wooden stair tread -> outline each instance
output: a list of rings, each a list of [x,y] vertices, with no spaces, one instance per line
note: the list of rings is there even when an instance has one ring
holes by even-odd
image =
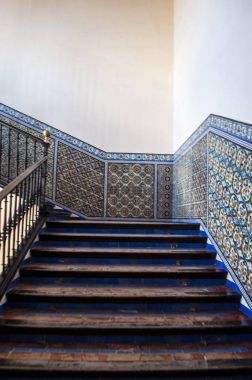
[[[188,254],[197,253],[204,254],[208,253],[217,254],[211,250],[207,248],[175,248],[177,249],[171,248],[142,248],[110,247],[81,247],[75,246],[71,247],[65,246],[59,247],[61,246],[51,246],[35,245],[31,250],[32,252],[39,251],[47,252],[48,251],[59,252],[63,252],[61,251],[72,253],[72,252],[101,253],[111,253],[109,252],[120,253],[134,254],[139,253],[144,254],[144,253],[148,254],[152,254],[154,255],[158,253],[162,254],[177,253],[184,253]]]
[[[180,315],[171,313],[166,313],[158,316],[154,314],[130,315],[118,314],[118,315],[103,313],[105,314],[84,315],[86,314],[72,315],[65,315],[49,314],[37,315],[36,313],[18,314],[5,313],[0,316],[0,327],[15,326],[19,328],[23,327],[32,328],[51,328],[56,330],[62,328],[66,331],[68,329],[76,329],[81,330],[86,329],[90,330],[97,329],[101,330],[105,329],[113,332],[116,330],[134,330],[138,329],[153,330],[163,330],[167,329],[171,330],[176,329],[176,330],[197,329],[201,328],[206,329],[220,329],[241,327],[252,328],[252,321],[247,317],[238,312],[225,315],[205,315],[198,313],[185,313]]]
[[[47,378],[74,378],[121,378],[155,378],[158,374],[164,378],[195,377],[199,375],[235,373],[239,375],[252,372],[252,320],[238,310],[241,295],[223,285],[216,285],[225,281],[226,271],[214,266],[215,251],[207,246],[207,236],[199,229],[200,223],[180,223],[173,220],[161,222],[84,220],[71,217],[69,213],[55,211],[47,221],[47,226],[39,235],[40,240],[31,250],[31,257],[20,270],[20,278],[7,293],[7,305],[0,314],[0,374],[27,375],[33,378],[37,375]],[[146,259],[155,261],[134,261],[134,259]],[[104,280],[106,276],[117,279]],[[149,280],[138,280],[153,278],[153,282]],[[172,279],[190,279],[176,281]]]
[[[160,356],[144,355],[140,357],[133,355],[129,355],[125,358],[120,355],[104,355],[90,356],[83,354],[79,355],[63,354],[58,355],[49,353],[43,355],[34,353],[19,353],[13,352],[8,355],[4,354],[0,354],[0,367],[1,371],[23,371],[27,370],[36,372],[49,373],[55,372],[64,374],[77,373],[84,375],[87,373],[103,373],[118,374],[122,373],[143,374],[154,373],[158,374],[165,373],[185,373],[189,370],[191,374],[209,371],[214,372],[222,372],[230,370],[240,370],[242,369],[247,371],[252,369],[252,353],[226,353],[221,355],[218,353],[194,354],[158,355]]]
[[[53,305],[53,308],[39,308],[33,309],[32,306],[28,307],[24,307],[16,305],[9,308],[5,309],[2,316],[20,316],[24,315],[55,316],[70,316],[91,317],[95,316],[99,317],[108,316],[114,317],[145,318],[158,317],[156,318],[164,317],[168,317],[173,318],[177,317],[186,318],[194,318],[198,317],[200,318],[209,317],[213,318],[217,317],[234,318],[245,318],[247,321],[248,317],[237,310],[225,311],[221,310],[221,304],[219,309],[215,310],[199,311],[185,311],[182,313],[178,311],[151,310],[139,311],[126,310],[122,308],[122,310],[100,310],[85,309],[84,311],[73,309],[59,308],[55,305]]]
[[[54,273],[56,274],[65,273],[71,276],[75,273],[86,274],[107,274],[126,274],[130,275],[135,273],[140,275],[143,274],[158,274],[173,275],[174,279],[177,276],[192,274],[196,274],[200,275],[205,276],[213,274],[226,276],[226,272],[222,269],[217,268],[214,266],[162,266],[140,265],[85,265],[87,264],[80,265],[58,264],[45,264],[31,263],[21,268],[21,272],[23,273],[27,271],[36,272]]]
[[[222,298],[223,296],[228,297],[232,297],[240,299],[240,296],[236,293],[224,286],[186,287],[118,287],[120,286],[113,287],[91,286],[93,287],[78,286],[74,287],[68,286],[42,286],[36,285],[18,284],[17,286],[8,292],[8,295],[25,295],[46,296],[50,297],[59,296],[63,298],[73,298],[75,297],[100,299],[103,298],[111,299],[116,298],[116,299],[131,298],[157,298],[172,299],[184,297],[189,299],[195,297],[199,298],[204,297]]]
[[[31,255],[48,257],[52,256],[72,258],[73,257],[106,258],[126,258],[135,259],[140,258],[145,259],[177,259],[181,258],[188,259],[212,259],[216,257],[216,253],[208,249],[185,249],[179,248],[168,249],[164,248],[160,249],[149,248],[126,248],[88,247],[80,247],[74,246],[70,247],[64,246],[48,246],[38,245],[31,249]]]

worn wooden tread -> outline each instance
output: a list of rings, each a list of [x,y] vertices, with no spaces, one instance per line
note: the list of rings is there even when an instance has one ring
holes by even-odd
[[[54,264],[47,264],[29,263],[20,270],[21,275],[44,275],[67,276],[69,277],[78,275],[93,276],[95,275],[102,276],[140,277],[152,277],[159,276],[167,278],[183,278],[187,277],[208,278],[226,278],[226,273],[223,269],[219,269],[214,266],[168,266],[134,265],[84,265]]]
[[[202,235],[198,234],[191,234],[187,235],[183,234],[144,234],[112,233],[96,233],[70,232],[43,231],[39,235],[40,240],[52,240],[52,239],[65,241],[66,240],[87,240],[94,239],[97,241],[105,241],[109,240],[116,241],[120,240],[133,241],[152,241],[183,242],[185,241],[189,243],[192,242],[206,242],[207,236]]]
[[[82,286],[46,286],[19,284],[7,293],[8,299],[18,299],[22,298],[39,300],[50,299],[58,302],[67,300],[71,302],[86,302],[90,301],[111,302],[145,301],[158,302],[162,301],[173,302],[189,302],[193,301],[204,302],[213,301],[218,302],[227,301],[238,302],[241,296],[224,286],[194,287],[122,287],[118,286],[112,287],[92,286],[88,287]]]
[[[14,307],[14,305],[10,308],[5,309],[4,314],[6,316],[10,316],[14,315],[25,316],[29,314],[32,315],[42,315],[67,316],[82,316],[86,317],[91,316],[109,316],[140,317],[144,317],[144,318],[168,316],[172,318],[179,317],[187,316],[188,318],[195,317],[204,318],[205,316],[210,317],[214,319],[220,317],[227,317],[233,318],[240,317],[240,315],[245,316],[239,311],[234,310],[230,311],[223,311],[221,308],[221,303],[216,310],[199,311],[191,310],[180,312],[182,311],[146,310],[128,310],[122,305],[122,309],[111,310],[111,308],[104,309],[97,309],[93,310],[92,308],[83,310],[73,308],[71,309],[61,305],[56,304],[44,306],[42,307],[44,308],[36,307],[36,309],[32,308],[33,304],[30,304],[30,307],[16,304]]]
[[[196,330],[207,330],[208,333],[211,330],[221,330],[221,332],[232,329],[237,329],[245,328],[247,332],[252,330],[252,320],[238,312],[217,315],[210,315],[198,313],[185,313],[182,315],[171,313],[165,313],[162,315],[158,315],[147,313],[139,315],[111,314],[87,314],[69,315],[45,314],[28,313],[26,314],[12,313],[8,312],[0,316],[0,328],[13,327],[20,329],[22,328],[37,329],[53,329],[54,332],[59,329],[66,332],[69,330],[78,330],[79,334],[83,330],[102,330],[108,330],[113,333],[123,331],[138,330],[149,332],[154,330],[169,331],[184,331],[189,330],[191,333]]]
[[[189,258],[196,259],[200,258],[205,259],[214,258],[217,254],[209,249],[201,248],[202,249],[193,248],[195,249],[185,248],[187,249],[180,248],[172,249],[164,248],[160,249],[152,248],[127,248],[89,247],[85,247],[49,246],[37,245],[31,249],[31,255],[45,256],[49,257],[55,255],[55,256],[74,257],[75,255],[78,257],[87,257],[100,258],[104,257],[133,258],[153,258],[151,259],[160,258]]]
[[[176,253],[189,253],[187,254],[200,253],[204,254],[207,253],[212,253],[217,254],[213,250],[206,248],[180,248],[182,247],[176,248],[139,248],[117,247],[84,247],[76,246],[70,247],[66,246],[58,247],[60,246],[40,245],[36,244],[31,250],[32,252],[37,250],[46,252],[49,250],[57,251],[62,252],[60,251],[71,252],[85,252],[90,253],[88,252],[96,253],[94,252],[103,253],[108,253],[112,252],[119,253],[127,253],[131,254],[140,253],[150,253],[155,254],[159,253],[163,254]]]
[[[116,227],[133,228],[139,228],[143,229],[147,228],[178,229],[189,230],[193,229],[198,230],[200,225],[199,223],[174,222],[153,222],[147,221],[149,222],[129,221],[107,221],[109,220],[101,221],[96,221],[72,219],[53,219],[47,218],[47,226],[54,226],[58,225],[59,227],[63,227],[70,226],[75,228],[82,227],[89,227],[87,226],[94,227],[111,227],[118,228]]]
[[[191,375],[194,373],[204,373],[208,372],[217,373],[224,373],[231,370],[244,371],[247,373],[252,370],[252,353],[219,353],[193,354],[155,355],[148,354],[144,355],[140,358],[134,355],[128,355],[125,359],[120,355],[108,355],[92,356],[81,354],[82,355],[60,354],[60,355],[48,353],[42,356],[34,353],[21,353],[13,352],[8,355],[4,354],[0,354],[0,372],[7,371],[13,372],[17,371],[20,373],[23,371],[49,373],[59,373],[63,374],[78,373],[84,376],[89,373],[104,374],[108,373],[111,374],[139,374],[139,376],[150,373],[153,374],[181,374],[190,371]]]

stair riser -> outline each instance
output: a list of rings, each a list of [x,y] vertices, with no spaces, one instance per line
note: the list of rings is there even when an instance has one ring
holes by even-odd
[[[74,333],[64,334],[52,332],[53,333],[43,333],[43,331],[32,332],[24,331],[13,331],[11,332],[6,331],[4,332],[0,332],[0,341],[17,342],[34,342],[44,344],[48,343],[71,344],[121,344],[156,344],[161,343],[176,344],[205,343],[209,344],[222,343],[235,343],[252,340],[252,334],[236,331],[231,334],[227,332],[216,331],[211,334],[199,332],[198,334],[185,334],[181,331],[180,334],[171,334],[163,333],[150,335],[144,332],[137,334],[122,333],[116,334],[107,334],[99,332],[90,334],[91,333]]]
[[[226,287],[226,272],[201,266],[214,264],[216,256],[203,233],[199,231],[199,224],[174,225],[132,224],[114,222],[103,225],[102,221],[88,222],[69,218],[69,213],[55,212],[56,219],[50,219],[40,233],[39,240],[34,245],[30,256],[22,264],[19,277],[12,284],[7,293],[7,305],[3,305],[3,315],[0,319],[0,377],[6,380],[13,378],[23,379],[86,379],[155,380],[160,379],[215,380],[239,380],[247,380],[245,374],[251,377],[252,365],[252,323],[239,313],[240,296]],[[90,265],[118,265],[114,267],[102,268]],[[61,218],[65,216],[67,220],[60,223],[57,217]],[[84,345],[91,347],[91,353]],[[163,344],[171,344],[164,348]]]
[[[142,374],[136,373],[138,374],[115,374],[111,373],[107,374],[85,374],[85,378],[81,375],[71,372],[68,376],[65,370],[64,375],[59,373],[58,374],[54,372],[53,375],[49,372],[46,374],[42,374],[41,371],[29,371],[17,369],[16,374],[14,369],[10,369],[8,370],[1,370],[1,374],[3,374],[5,380],[25,380],[30,379],[34,380],[34,376],[36,376],[36,379],[43,380],[67,380],[71,379],[80,380],[118,380],[119,377],[122,380],[139,380],[140,376],[146,380],[206,380],[251,380],[250,369],[243,370],[239,369],[236,370],[232,369],[232,375],[226,376],[224,372],[229,372],[226,370],[221,372],[215,371],[216,372],[211,371],[212,375],[207,375],[207,372],[203,372],[198,371],[192,375],[192,371],[190,371],[190,375],[181,374],[181,373],[172,374],[168,374],[155,373],[155,375]]]
[[[199,311],[208,312],[219,310],[226,312],[237,310],[238,302],[223,302],[222,304],[210,302],[208,303],[186,303],[182,304],[170,303],[155,303],[151,304],[141,303],[143,304],[137,303],[132,304],[110,303],[60,303],[55,304],[44,302],[38,302],[34,303],[30,302],[23,302],[8,302],[9,308],[32,309],[39,312],[58,312],[64,314],[66,310],[83,313],[92,311],[97,312],[111,313],[112,312],[128,312],[133,314],[140,312],[175,312],[182,313]]]
[[[184,231],[188,234],[190,230],[194,232],[199,230],[200,225],[196,223],[190,224],[191,223],[186,224],[166,223],[166,224],[142,223],[136,223],[132,222],[128,223],[124,222],[94,222],[71,220],[64,221],[62,220],[53,220],[49,218],[46,224],[47,228],[60,229],[68,229],[92,231],[102,231],[106,232],[119,231],[128,231],[131,233],[135,233],[135,231],[145,231],[150,234],[153,231],[165,231],[163,232],[171,231],[175,231],[179,233],[180,231]]]
[[[113,243],[120,244],[121,247],[124,242],[125,244],[134,243],[144,243],[143,247],[148,247],[151,243],[153,246],[162,244],[168,247],[173,243],[186,244],[186,246],[190,246],[193,244],[206,244],[207,240],[207,237],[203,236],[188,235],[187,238],[185,235],[177,236],[178,235],[171,236],[171,235],[163,237],[151,235],[151,236],[147,234],[143,236],[134,236],[134,234],[122,236],[110,235],[101,235],[97,234],[96,236],[86,235],[79,235],[77,236],[71,233],[59,235],[51,233],[52,234],[42,233],[38,236],[40,241],[60,241],[62,245],[62,243],[70,241],[83,242],[88,242],[93,245],[97,247],[97,242]],[[106,243],[105,247],[109,247]],[[146,243],[150,243],[147,246]]]
[[[108,236],[111,234],[128,234],[133,236],[138,234],[142,234],[146,235],[146,239],[150,235],[178,235],[182,237],[185,235],[192,235],[194,236],[200,232],[194,229],[178,229],[158,228],[160,229],[154,228],[147,228],[149,229],[143,228],[132,229],[126,228],[87,228],[59,228],[55,227],[51,228],[51,227],[47,225],[45,231],[50,233],[54,232],[58,232],[60,233],[64,232],[68,233],[74,233],[97,234],[107,234]]]
[[[42,295],[38,294],[21,294],[11,293],[7,294],[7,299],[11,301],[32,302],[42,302],[61,303],[64,298],[65,302],[78,303],[100,304],[104,303],[119,304],[136,304],[140,303],[151,304],[166,303],[181,304],[190,302],[193,303],[206,303],[211,302],[220,304],[224,302],[239,303],[241,297],[237,295],[224,296],[212,295],[211,296],[205,295],[200,296],[202,297],[194,296],[186,297],[188,296],[172,297],[167,296],[161,297],[156,296],[154,297],[146,297],[142,296],[136,297],[124,297],[124,298],[115,296],[113,297],[109,297],[101,296],[97,295],[96,297],[71,296],[67,297],[62,296],[59,291],[59,295],[55,296]]]
[[[174,279],[156,278],[153,276],[149,278],[138,278],[121,276],[120,278],[109,276],[103,278],[99,277],[83,276],[82,277],[78,276],[69,278],[65,277],[56,277],[48,276],[43,272],[43,276],[38,277],[34,277],[22,274],[21,282],[27,284],[55,284],[63,285],[61,284],[89,285],[110,285],[135,286],[139,285],[150,286],[204,286],[213,286],[224,285],[227,279],[219,278],[194,278],[196,279],[188,278]]]

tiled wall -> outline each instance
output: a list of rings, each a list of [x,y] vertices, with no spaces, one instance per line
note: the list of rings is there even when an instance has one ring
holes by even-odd
[[[55,187],[55,200],[59,203],[87,216],[104,217],[104,190],[105,164],[101,161],[59,142],[57,148],[56,182]]]
[[[166,164],[167,165],[157,165],[157,218],[171,218],[172,216],[172,194],[173,172],[173,166],[171,163],[170,165]]]
[[[97,218],[101,217],[112,218],[138,218],[145,219],[168,218],[172,216],[172,164],[168,164],[166,160],[171,160],[172,155],[132,154],[108,154],[73,138],[22,114],[18,115],[22,122],[15,120],[11,117],[0,114],[0,120],[4,121],[36,136],[41,137],[43,130],[50,129],[51,133],[48,166],[47,197],[58,204],[86,217]]]
[[[206,135],[189,149],[183,156],[178,159],[174,165],[174,171],[173,192],[174,202],[173,213],[174,217],[180,217],[201,218],[205,223],[207,216],[207,135]]]
[[[218,245],[225,257],[252,299],[252,152],[240,145],[212,133],[210,133],[208,151],[209,156],[208,195],[208,217],[207,221],[208,229]]]
[[[252,298],[252,149],[247,148],[248,144],[241,139],[237,140],[228,135],[222,136],[218,133],[209,132],[177,159],[174,165],[174,181],[173,185],[174,201],[174,217],[189,218],[200,218],[208,229],[211,236],[249,296]]]
[[[123,153],[107,153],[100,150],[20,113],[0,104],[0,120],[4,120],[37,136],[41,136],[41,132],[47,128],[52,132],[51,145],[49,150],[47,196],[58,204],[88,217],[157,219],[174,217],[179,218],[200,218],[218,247],[223,257],[239,280],[248,295],[252,298],[252,131],[252,127],[235,121],[212,115],[205,121],[174,155],[131,154]]]
[[[148,164],[141,164],[137,163],[133,164],[115,164],[113,163],[108,165],[108,183],[107,187],[108,191],[107,196],[107,216],[115,218],[119,217],[122,218],[154,218],[154,165]]]

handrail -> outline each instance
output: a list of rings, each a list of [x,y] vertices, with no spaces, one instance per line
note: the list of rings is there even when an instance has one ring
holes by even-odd
[[[21,134],[32,140],[36,141],[44,146],[47,144],[42,138],[34,136],[35,135],[30,134],[30,133],[16,127],[4,121],[0,120],[0,124],[2,124],[11,129],[15,130],[16,132]]]
[[[45,203],[46,181],[49,140],[50,135],[48,131],[43,132],[44,141],[29,134],[14,128],[16,132],[10,132],[13,127],[8,125],[5,131],[6,125],[0,124],[0,179],[3,184],[3,170],[8,183],[0,192],[0,299],[6,290],[13,276],[35,237],[45,218]],[[23,142],[20,137],[22,134],[24,138]],[[38,150],[38,144],[40,144],[40,150]],[[14,146],[14,154],[11,147]]]
[[[47,130],[43,132],[44,140],[7,123],[3,121],[0,121],[0,181],[2,185],[6,185],[15,178],[25,171],[25,170],[43,157],[47,156],[48,152],[50,134]]]
[[[23,181],[40,166],[45,162],[47,161],[47,157],[45,157],[43,158],[31,166],[22,173],[7,185],[0,191],[0,202],[12,191]]]

